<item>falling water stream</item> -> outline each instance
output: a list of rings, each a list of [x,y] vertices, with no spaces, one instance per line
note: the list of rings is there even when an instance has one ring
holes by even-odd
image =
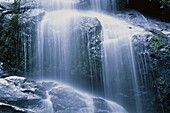
[[[78,0],[40,0],[40,4],[42,8],[46,11],[45,15],[40,23],[38,23],[37,34],[37,39],[36,56],[38,56],[34,65],[37,71],[36,73],[40,79],[45,79],[47,78],[60,81],[63,81],[70,84],[75,83],[84,82],[84,78],[83,80],[77,72],[83,70],[76,70],[77,74],[73,72],[73,67],[74,65],[78,67],[82,60],[87,58],[81,54],[81,51],[85,51],[85,49],[80,49],[84,43],[86,43],[84,35],[89,33],[83,32],[78,28],[83,18],[88,18],[97,19],[101,24],[102,28],[101,35],[102,45],[101,49],[102,53],[101,55],[102,69],[101,77],[104,91],[104,97],[108,99],[115,100],[116,97],[118,102],[123,103],[125,100],[117,98],[120,94],[126,96],[127,89],[132,89],[135,100],[135,108],[137,113],[142,113],[141,103],[140,98],[138,94],[139,91],[137,74],[135,65],[135,61],[131,39],[133,35],[138,34],[143,32],[143,30],[137,27],[133,26],[118,18],[113,16],[109,16],[98,11],[107,10],[108,4],[115,6],[115,0],[90,0],[91,7],[90,11],[77,10],[74,5],[80,1]],[[83,66],[87,65],[84,61]],[[89,56],[92,53],[87,52]],[[93,28],[94,33],[97,31]],[[87,71],[87,69],[83,69]],[[53,111],[49,111],[52,113]],[[90,84],[93,85],[93,83]],[[48,100],[45,101],[48,102]]]

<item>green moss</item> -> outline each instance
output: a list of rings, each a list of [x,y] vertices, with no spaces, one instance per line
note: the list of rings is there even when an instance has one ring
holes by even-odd
[[[164,34],[160,33],[158,34],[159,36],[160,37],[165,39]]]
[[[159,47],[160,47],[164,44],[155,36],[153,36],[152,39],[153,43],[154,42],[153,46],[157,48],[155,49],[159,49]]]
[[[166,6],[170,7],[170,1],[168,0],[169,1],[165,0],[160,0],[160,3],[162,3],[162,5],[166,5]]]
[[[170,56],[170,45],[168,45],[168,53]]]
[[[7,28],[3,28],[1,33],[0,44],[0,62],[1,60],[4,64],[4,65],[9,71],[10,72],[14,73],[19,72],[23,69],[16,64],[18,64],[17,57],[17,45],[19,37],[19,29],[18,20],[19,16],[18,14],[14,14],[8,27]]]
[[[20,7],[20,0],[15,0],[14,5],[13,3],[14,10],[18,10]]]

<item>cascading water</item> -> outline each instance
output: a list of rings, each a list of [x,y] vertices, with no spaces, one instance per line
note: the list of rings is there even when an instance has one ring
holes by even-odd
[[[46,108],[45,111],[42,112],[46,113],[54,113],[54,110],[53,105],[51,101],[51,98],[49,94],[49,91],[45,92],[47,93],[47,99],[43,100],[43,104]]]
[[[131,109],[135,105],[133,112],[142,113],[141,102],[138,93],[139,91],[136,72],[135,63],[131,41],[132,36],[138,33],[142,33],[142,30],[116,18],[116,17],[106,15],[94,12],[88,11],[80,11],[76,10],[75,5],[80,1],[76,0],[54,0],[46,1],[48,0],[40,1],[41,7],[46,10],[45,16],[44,16],[42,21],[38,24],[37,33],[37,39],[36,56],[38,56],[35,63],[34,68],[36,69],[36,73],[40,79],[48,78],[50,79],[54,79],[77,85],[84,84],[90,84],[89,87],[94,87],[94,79],[98,78],[102,79],[100,84],[103,84],[104,93],[106,98],[110,99],[115,100],[125,106],[126,103],[124,97],[129,96],[128,90],[132,90],[132,94],[136,97],[134,97],[135,104],[132,104]],[[102,51],[101,58],[102,66],[101,64],[102,69],[99,75],[92,73],[97,70],[96,65],[91,61],[93,54],[90,50],[91,45],[89,41],[94,38],[96,41],[94,45],[98,44],[97,43],[97,37],[99,37],[103,40],[102,45]],[[113,8],[115,4],[115,0],[90,0],[91,7],[93,11],[100,11],[109,9],[109,3]],[[98,26],[100,22],[102,27],[102,31],[99,35],[95,27],[90,27],[96,24],[96,22]],[[85,83],[87,79],[85,77],[89,75],[91,78],[90,82]],[[91,25],[87,24],[92,18],[92,20],[96,19]],[[84,24],[88,29],[87,31],[79,24]],[[98,24],[96,20],[100,21]],[[92,31],[91,33],[87,33],[90,31]],[[112,107],[115,105],[111,105]]]
[[[103,39],[104,37],[103,46],[103,66],[103,75],[104,89],[105,97],[108,98],[116,98],[121,96],[119,95],[128,95],[125,90],[132,88],[134,91],[135,98],[136,104],[136,109],[138,113],[141,113],[142,111],[140,100],[140,98],[138,95],[138,91],[139,91],[135,66],[135,61],[133,53],[133,50],[131,42],[131,37],[136,34],[141,33],[142,33],[142,30],[136,27],[132,28],[130,27],[132,26],[123,21],[121,21],[115,18],[103,15],[98,15],[98,19],[99,19],[103,27]],[[116,100],[120,102],[124,100],[119,100],[120,98]]]
[[[67,9],[73,9],[75,5],[75,3],[76,3],[80,0],[50,0],[50,2],[46,0],[40,0],[39,3],[41,7],[47,10],[51,10],[52,12],[52,10]]]
[[[81,24],[87,24],[87,26],[91,26],[85,21],[92,21],[92,25],[100,23],[94,18],[87,18],[80,13],[76,11],[66,10],[60,10],[58,11],[46,12],[46,13],[43,19],[39,24],[38,26],[37,37],[37,57],[38,55],[35,65],[36,70],[38,70],[36,73],[41,76],[41,78],[57,79],[58,80],[68,81],[72,82],[74,79],[76,83],[78,79],[83,79],[82,76],[87,76],[84,74],[88,73],[88,60],[91,59],[85,55],[88,54],[87,45],[88,40],[91,40],[88,37],[92,36],[86,32]],[[95,29],[91,31],[95,31]],[[82,29],[79,28],[82,27]],[[97,34],[92,34],[95,35]],[[76,67],[79,66],[78,68]]]
[[[112,10],[115,9],[115,0],[90,0],[91,8],[96,11],[108,10]]]

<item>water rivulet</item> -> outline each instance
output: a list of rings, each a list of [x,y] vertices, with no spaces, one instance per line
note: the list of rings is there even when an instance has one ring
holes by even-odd
[[[135,59],[133,51],[132,41],[132,37],[137,34],[143,34],[144,30],[140,28],[131,25],[115,16],[110,16],[100,12],[106,12],[111,9],[114,10],[116,6],[115,0],[92,0],[88,1],[70,0],[40,0],[39,3],[40,7],[45,10],[45,14],[42,20],[38,23],[37,28],[37,33],[36,44],[34,54],[35,58],[33,64],[33,71],[37,76],[38,79],[51,79],[63,82],[85,90],[85,89],[93,93],[101,95],[108,99],[116,101],[120,104],[131,113],[143,113],[142,111],[141,98],[140,100],[138,81],[138,71],[136,67]],[[81,7],[83,3],[90,6],[89,10],[84,10]],[[125,112],[125,110],[120,110],[119,113]],[[129,98],[133,98],[130,101]],[[117,107],[113,105],[112,107]]]

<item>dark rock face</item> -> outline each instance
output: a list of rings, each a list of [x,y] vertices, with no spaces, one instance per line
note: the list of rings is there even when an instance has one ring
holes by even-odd
[[[170,21],[170,15],[169,17],[170,11],[170,6],[168,0],[167,1],[165,0],[129,0],[128,7],[133,8],[131,9],[135,9],[145,14],[147,14],[151,16],[159,18],[165,20]]]
[[[169,61],[170,57],[169,50],[169,41],[170,43],[169,30],[165,29],[168,28],[168,23],[166,27],[166,28],[161,27],[162,23],[161,24],[157,24],[158,27],[154,27],[157,29],[150,28],[146,28],[146,33],[142,35],[137,35],[133,37],[133,43],[135,52],[135,56],[137,60],[137,67],[139,70],[138,74],[141,75],[140,82],[141,86],[140,91],[141,89],[141,98],[145,98],[143,102],[144,103],[150,103],[150,104],[156,111],[149,109],[148,110],[148,111],[153,112],[153,111],[159,113],[164,112],[162,111],[167,112],[169,111],[168,102],[168,98],[169,92],[168,94],[169,80],[169,74],[170,66],[169,68],[170,63]],[[148,107],[144,105],[145,109],[146,108]]]
[[[26,64],[29,68],[27,61],[25,61],[24,56],[22,53],[24,50],[26,54],[26,52],[24,49],[24,42],[25,44],[25,48],[27,47],[31,47],[31,44],[34,44],[30,41],[33,39],[34,39],[36,32],[35,28],[38,20],[39,22],[45,13],[43,10],[39,9],[37,9],[38,5],[37,6],[38,2],[37,0],[31,0],[27,1],[23,0],[14,2],[14,0],[3,0],[0,4],[1,9],[0,10],[0,42],[1,48],[0,46],[0,51],[2,54],[0,55],[0,59],[3,63],[6,70],[11,74],[15,73],[19,74],[23,74],[24,72],[24,67]],[[28,59],[29,58],[25,59],[28,60]]]
[[[95,18],[83,16],[84,17],[79,17],[79,21],[76,24],[75,29],[72,36],[73,37],[77,36],[78,33],[79,35],[81,40],[80,45],[81,45],[79,50],[76,49],[76,51],[79,51],[81,57],[80,62],[76,62],[74,65],[72,69],[73,75],[73,81],[76,79],[77,79],[78,82],[80,81],[78,79],[83,79],[85,80],[79,84],[82,84],[83,82],[83,86],[85,86],[85,88],[92,88],[89,86],[91,83],[91,81],[93,81],[94,89],[92,90],[97,90],[94,92],[99,92],[101,93],[103,89],[101,88],[103,87],[101,83],[102,83],[102,79],[100,75],[101,75],[102,71],[101,52],[103,38],[102,40],[102,28],[101,24],[97,18]],[[75,78],[74,76],[78,74],[77,78]],[[78,56],[77,59],[79,58]],[[76,59],[74,60],[76,61]],[[100,91],[97,91],[98,90]]]
[[[13,106],[8,104],[0,103],[0,112],[5,113],[23,113],[30,112],[31,113],[31,112],[23,109],[17,108],[19,107]]]
[[[160,100],[163,105],[163,108],[165,112],[168,112],[170,109],[168,106],[169,100],[168,101],[169,91],[169,83],[170,77],[169,79],[170,67],[170,51],[169,49],[170,37],[169,37],[165,34],[161,32],[154,29],[151,29],[150,32],[152,32],[153,35],[149,41],[148,47],[148,51],[150,52],[151,61],[152,59],[153,70],[152,70],[154,74],[153,77],[155,77],[154,82],[157,89],[158,93],[160,96]]]

